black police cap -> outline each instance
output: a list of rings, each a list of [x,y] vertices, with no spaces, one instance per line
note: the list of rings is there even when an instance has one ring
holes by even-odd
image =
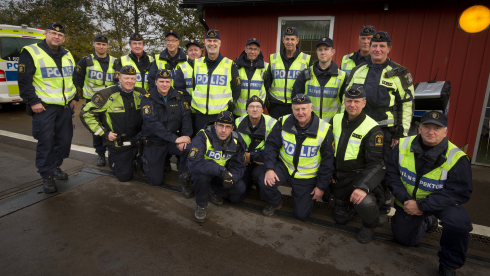
[[[55,22],[51,22],[53,23],[50,23],[46,29],[49,30],[53,30],[58,32],[65,33],[65,28],[60,24]]]
[[[129,75],[136,75],[136,69],[131,65],[127,65],[123,67],[122,67],[120,71],[120,74]]]
[[[106,37],[103,35],[97,35],[96,37],[95,35],[94,42],[97,42],[108,43],[108,41],[107,37]]]
[[[253,96],[247,100],[246,105],[246,109],[248,109],[249,104],[253,102],[259,102],[262,106],[263,109],[264,107],[264,102],[257,96],[255,95]]]
[[[168,70],[164,69],[162,69],[157,71],[156,79],[170,79],[172,78],[171,74]]]
[[[289,35],[299,36],[299,34],[296,28],[294,27],[287,27],[284,33],[284,36]]]
[[[195,45],[201,48],[202,47],[200,41],[196,39],[192,39],[188,41],[185,46],[187,48],[191,45]]]
[[[388,33],[383,31],[379,31],[372,37],[371,42],[391,42],[391,39]]]
[[[317,47],[323,44],[328,46],[334,48],[334,45],[333,40],[327,37],[324,37],[320,38],[316,46]]]
[[[431,123],[444,127],[447,127],[448,123],[448,119],[446,115],[447,114],[442,113],[438,111],[429,111],[422,115],[420,123],[422,124],[426,124]]]
[[[179,39],[179,35],[177,31],[173,30],[168,30],[165,34],[165,38],[169,35],[173,35],[177,37],[177,39]]]
[[[260,41],[255,38],[250,38],[252,39],[248,39],[246,45],[247,46],[250,44],[254,43],[258,45],[260,48]]]
[[[302,94],[298,94],[293,98],[292,99],[292,104],[307,104],[311,103],[311,101],[308,95]]]
[[[215,121],[216,122],[218,122],[226,124],[234,124],[234,118],[233,114],[229,111],[221,111],[218,115]]]
[[[207,32],[206,33],[205,38],[208,39],[219,39],[220,41],[220,35],[219,31],[214,29],[211,29]]]
[[[144,40],[142,35],[141,35],[138,33],[133,33],[130,37],[130,39],[128,40],[133,41],[142,41]]]
[[[358,84],[354,84],[346,90],[344,94],[345,96],[345,98],[354,98],[352,99],[360,98],[364,98],[366,97],[366,93],[363,86]]]
[[[375,35],[376,31],[376,30],[373,26],[369,25],[366,25],[361,28],[361,30],[359,36],[370,36]]]

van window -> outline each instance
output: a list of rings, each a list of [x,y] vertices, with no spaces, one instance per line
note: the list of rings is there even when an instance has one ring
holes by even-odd
[[[9,61],[18,61],[19,56],[20,54],[20,50],[25,46],[37,43],[40,39],[23,38],[15,37],[1,37],[0,40],[0,44],[1,46],[0,51],[0,55],[1,59]]]

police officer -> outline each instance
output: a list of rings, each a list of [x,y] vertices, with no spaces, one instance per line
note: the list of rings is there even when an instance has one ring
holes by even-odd
[[[193,78],[194,90],[192,96],[192,106],[196,111],[196,129],[201,129],[209,122],[214,120],[217,114],[226,109],[232,109],[241,92],[240,86],[241,82],[236,64],[231,60],[221,55],[220,51],[221,41],[219,31],[211,29],[206,33],[205,40],[206,53],[205,56],[194,61],[194,80]]]
[[[297,45],[300,41],[298,32],[295,27],[287,27],[282,39],[282,41],[285,47],[280,53],[270,54],[270,65],[267,74],[265,85],[265,89],[269,92],[267,96],[268,105],[267,108],[270,115],[276,119],[284,115],[291,114],[291,95],[294,83],[300,71],[310,66],[310,62],[311,56],[300,51]]]
[[[370,42],[372,38],[376,32],[376,30],[373,26],[369,25],[364,25],[361,29],[358,40],[358,42],[360,49],[356,52],[345,55],[342,59],[341,64],[341,69],[346,72],[347,76],[348,77],[352,69],[360,64],[369,63],[371,59],[370,52]]]
[[[73,81],[77,89],[79,94],[83,94],[83,96],[88,104],[95,93],[110,86],[114,86],[114,74],[115,72],[114,65],[116,58],[106,54],[109,47],[108,39],[103,35],[96,35],[93,44],[95,51],[93,54],[86,56],[79,61],[75,69],[75,72],[73,76]],[[106,146],[103,145],[102,137],[97,135],[93,135],[93,145],[98,156],[97,166],[105,166],[105,158]]]
[[[182,49],[179,48],[179,35],[177,31],[173,30],[170,30],[165,33],[165,39],[166,49],[159,54],[155,54],[155,60],[151,63],[148,76],[149,80],[149,88],[151,89],[155,87],[155,81],[158,70],[165,69],[171,73],[172,79],[172,86],[179,91],[184,92],[184,100],[190,104],[190,95],[187,91],[188,87],[192,89],[192,67],[187,62],[187,57]]]
[[[264,171],[259,180],[261,198],[269,204],[262,211],[262,215],[269,216],[282,207],[282,196],[278,189],[279,186],[289,182],[292,186],[292,194],[294,201],[293,210],[294,214],[298,219],[306,221],[312,212],[314,200],[321,198],[331,179],[334,171],[334,142],[330,124],[322,120],[314,113],[310,98],[303,94],[297,94],[292,100],[293,115],[287,115],[279,119],[267,139],[264,151]]]
[[[189,39],[185,46],[187,50],[188,61],[189,63],[192,67],[193,69],[194,61],[195,60],[202,57],[202,51],[201,46],[202,48],[200,41],[196,39]]]
[[[27,113],[32,116],[32,133],[34,138],[38,140],[36,151],[36,166],[43,180],[43,187],[44,193],[53,193],[57,191],[55,179],[60,180],[67,179],[68,175],[60,169],[64,159],[69,156],[73,130],[72,117],[79,99],[72,78],[75,63],[71,53],[61,46],[65,40],[65,29],[61,24],[54,22],[48,25],[45,32],[46,39],[38,43],[26,46],[20,52],[17,75],[20,95],[27,104]]]
[[[217,206],[221,206],[223,202],[222,196],[227,196],[230,201],[237,202],[243,199],[246,194],[246,186],[242,178],[246,168],[244,161],[246,144],[242,138],[237,132],[233,131],[234,117],[230,111],[221,111],[217,116],[215,122],[210,124],[200,131],[192,141],[187,161],[187,166],[191,173],[191,177],[192,185],[195,191],[197,207],[196,206],[195,217],[196,222],[204,222],[207,211],[207,207],[209,200]]]
[[[332,40],[328,37],[324,37],[319,39],[316,50],[319,60],[315,62],[312,66],[300,72],[293,86],[292,98],[297,94],[307,94],[311,99],[313,106],[313,110],[319,118],[329,122],[336,113],[340,112],[342,101],[342,94],[345,89],[346,83],[345,72],[339,70],[337,64],[332,59],[335,53],[334,44]]]
[[[115,78],[118,78],[121,68],[128,65],[132,65],[136,70],[136,87],[144,88],[147,92],[149,90],[148,79],[148,71],[150,67],[151,62],[153,61],[153,57],[147,55],[147,54],[144,50],[144,41],[143,36],[138,33],[133,33],[129,39],[129,45],[131,49],[131,53],[125,56],[123,56],[115,62],[116,68]],[[115,79],[116,83],[119,79]]]
[[[247,146],[245,156],[245,161],[247,165],[243,179],[247,187],[247,191],[253,184],[259,189],[260,185],[258,185],[259,177],[263,172],[265,142],[277,120],[263,113],[264,107],[264,102],[256,94],[249,99],[247,100],[246,107],[247,115],[237,118],[235,124],[237,127],[237,132],[240,133]]]
[[[399,243],[408,246],[413,246],[427,233],[431,233],[437,228],[439,219],[442,227],[442,234],[440,242],[441,250],[438,254],[440,263],[439,270],[439,275],[456,275],[455,270],[461,268],[465,263],[469,240],[469,234],[473,229],[467,210],[461,205],[469,201],[473,189],[471,168],[468,156],[446,138],[448,120],[445,114],[435,111],[429,111],[422,116],[419,127],[419,135],[402,138],[398,145],[394,147],[387,164],[386,180],[395,198],[395,212],[391,224],[394,237]]]
[[[190,115],[190,106],[183,98],[183,92],[178,91],[171,86],[172,77],[170,71],[163,69],[156,74],[155,87],[142,97],[141,104],[143,123],[142,130],[138,136],[143,138],[144,144],[144,153],[142,157],[143,169],[150,185],[157,186],[163,184],[164,178],[164,163],[166,155],[175,155],[179,156],[183,154],[186,147],[191,141],[192,129]],[[178,167],[182,170],[185,166]],[[181,158],[181,163],[185,158]]]
[[[263,60],[263,55],[260,49],[260,42],[256,38],[252,38],[247,41],[244,52],[235,60],[235,62],[239,71],[241,82],[241,93],[235,104],[233,112],[234,116],[243,116],[247,114],[245,106],[248,100],[255,95],[264,101],[266,97],[266,92],[264,84],[264,78],[269,64]]]
[[[353,208],[362,219],[362,227],[356,239],[361,243],[367,243],[371,241],[379,221],[379,208],[374,195],[376,189],[382,194],[381,182],[385,175],[384,162],[382,153],[383,145],[383,133],[377,123],[363,112],[366,102],[366,94],[362,86],[356,85],[346,90],[344,101],[345,113],[335,115],[332,121],[335,144],[336,175],[335,180],[330,185],[330,190],[334,196],[329,200],[334,206],[333,219],[340,224],[345,224],[353,218]]]
[[[371,63],[359,65],[352,70],[347,82],[349,88],[354,84],[362,84],[365,90],[367,103],[364,112],[378,123],[383,131],[383,155],[386,164],[392,147],[398,143],[399,139],[407,135],[409,130],[413,114],[412,115],[413,96],[414,90],[412,77],[408,69],[390,60],[387,56],[391,49],[391,38],[387,32],[379,31],[374,36],[371,41],[370,47]],[[380,223],[384,224],[386,220],[386,216],[389,212],[391,208],[391,195],[383,182],[385,193],[385,197],[380,207]]]
[[[95,134],[101,136],[109,152],[109,164],[118,180],[122,182],[132,180],[134,163],[137,152],[137,134],[141,131],[142,123],[142,117],[140,105],[141,99],[146,92],[143,88],[135,86],[137,79],[136,68],[130,65],[126,65],[120,69],[119,82],[118,84],[102,90],[96,93],[92,98],[91,102],[85,106],[80,114],[80,118],[85,127]]]

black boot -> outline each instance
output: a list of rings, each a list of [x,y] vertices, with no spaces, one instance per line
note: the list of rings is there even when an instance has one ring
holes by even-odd
[[[357,236],[357,241],[362,244],[364,244],[369,243],[372,239],[374,235],[375,231],[375,228],[368,228],[364,226],[362,226]]]
[[[106,165],[105,155],[103,154],[99,154],[98,156],[98,160],[96,165],[101,167]]]
[[[456,271],[452,269],[446,267],[441,264],[440,263],[439,270],[439,275],[444,276],[454,276],[456,275]]]
[[[182,194],[185,198],[191,198],[194,196],[194,192],[191,186],[190,175],[191,174],[189,170],[187,168],[184,172],[179,175],[178,183],[178,187]]]
[[[54,178],[57,180],[63,180],[68,179],[68,177],[67,173],[63,172],[59,167],[57,168],[56,169],[54,174]]]
[[[54,177],[52,175],[51,177],[45,178],[43,178],[43,189],[44,193],[48,194],[57,192],[57,189]]]

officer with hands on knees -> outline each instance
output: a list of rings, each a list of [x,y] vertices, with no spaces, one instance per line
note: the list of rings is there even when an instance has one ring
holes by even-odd
[[[129,39],[129,45],[131,50],[130,54],[123,56],[115,61],[116,70],[115,75],[115,82],[117,83],[119,74],[122,67],[129,65],[133,66],[136,70],[136,74],[137,78],[135,87],[139,87],[145,89],[145,91],[149,91],[148,77],[148,73],[153,57],[147,55],[147,54],[144,50],[144,40],[143,36],[138,33],[133,33]]]
[[[376,30],[373,26],[369,25],[364,25],[361,29],[358,40],[359,48],[358,52],[351,53],[343,56],[341,63],[341,70],[346,72],[346,77],[347,79],[352,69],[357,66],[361,64],[368,63],[371,61],[370,50],[370,42],[372,38],[375,34]]]
[[[73,81],[79,93],[86,99],[86,103],[90,102],[94,94],[97,92],[114,85],[114,74],[115,72],[114,65],[116,58],[106,54],[109,47],[109,40],[103,35],[96,35],[93,44],[95,51],[94,53],[86,56],[79,61],[75,69],[75,72],[73,76]],[[98,156],[97,166],[105,166],[106,162],[105,158],[106,146],[103,145],[102,137],[97,135],[93,135],[93,146],[95,149]]]
[[[235,124],[237,127],[237,132],[241,135],[247,146],[245,157],[245,162],[247,166],[243,179],[246,185],[248,190],[254,185],[260,190],[260,185],[258,184],[259,178],[263,171],[265,142],[277,121],[268,115],[263,114],[264,106],[264,101],[254,94],[247,102],[246,107],[247,115],[237,118]]]
[[[17,74],[20,95],[27,104],[27,114],[32,116],[32,133],[34,138],[38,140],[36,151],[36,166],[43,180],[43,187],[44,193],[56,193],[57,189],[55,180],[67,179],[68,175],[60,169],[64,159],[69,156],[73,132],[72,116],[76,107],[79,98],[72,80],[75,63],[71,53],[61,46],[65,40],[65,29],[61,24],[54,22],[49,24],[45,31],[45,40],[38,43],[26,46],[22,49],[19,58]]]
[[[468,212],[462,205],[469,201],[473,190],[471,165],[468,156],[446,138],[447,132],[448,119],[446,115],[437,111],[429,111],[423,115],[420,122],[418,135],[401,138],[399,144],[394,147],[386,167],[386,177],[387,183],[395,198],[395,213],[392,219],[391,226],[395,240],[406,246],[414,246],[425,234],[435,232],[440,221],[442,228],[442,234],[440,242],[441,249],[438,253],[439,259],[439,275],[451,276],[456,274],[455,270],[460,268],[464,265],[469,244],[469,234],[473,229]]]
[[[168,70],[163,69],[156,74],[155,87],[148,93],[142,97],[141,104],[143,123],[142,130],[138,136],[143,139],[144,149],[144,153],[141,157],[144,171],[150,185],[158,186],[164,183],[164,163],[166,155],[175,155],[180,156],[184,153],[187,146],[191,142],[192,128],[190,116],[190,106],[183,98],[183,93],[171,87],[172,76]],[[183,171],[184,166],[181,164],[179,174]],[[185,158],[180,158],[181,163],[183,162]]]
[[[246,145],[241,135],[234,131],[234,117],[230,111],[221,111],[217,116],[215,122],[209,124],[196,135],[189,146],[190,150],[187,161],[187,166],[191,173],[191,177],[192,185],[195,191],[197,208],[196,206],[195,217],[196,222],[204,222],[207,212],[207,207],[209,200],[218,207],[223,204],[223,197],[227,197],[232,202],[237,202],[242,200],[246,195],[246,186],[242,178],[246,168],[245,161],[245,153]]]
[[[292,100],[292,106],[293,114],[284,116],[278,120],[266,141],[264,152],[264,172],[259,179],[261,198],[269,204],[262,211],[262,215],[269,216],[282,207],[282,194],[277,188],[288,181],[292,187],[292,196],[294,200],[293,211],[295,216],[302,221],[306,221],[312,212],[314,200],[321,198],[331,179],[334,172],[334,141],[330,124],[320,119],[313,111],[311,101],[307,95],[297,94]]]
[[[332,40],[328,37],[324,37],[319,39],[316,50],[319,60],[315,62],[312,66],[300,72],[293,86],[292,97],[298,94],[307,94],[311,99],[313,106],[313,110],[319,118],[328,122],[340,111],[342,103],[342,97],[346,87],[346,73],[338,69],[337,65],[332,59],[335,53],[334,44]]]
[[[239,71],[241,82],[241,93],[235,104],[233,112],[234,116],[243,116],[247,114],[247,111],[245,107],[248,99],[255,95],[259,97],[263,102],[266,97],[266,92],[264,84],[264,79],[267,75],[266,74],[269,64],[263,60],[263,55],[260,49],[260,42],[256,38],[252,38],[247,41],[244,52],[235,60],[235,62]]]
[[[331,199],[323,199],[334,206],[333,217],[338,224],[345,224],[353,218],[355,211],[362,219],[362,226],[357,237],[358,243],[367,243],[371,241],[379,221],[379,209],[375,195],[375,190],[382,195],[383,191],[380,185],[385,173],[383,155],[383,134],[381,129],[375,121],[363,112],[366,102],[366,94],[362,86],[355,85],[346,90],[344,98],[345,112],[334,116],[332,121],[335,144],[336,175],[330,185]]]
[[[138,150],[137,143],[138,138],[137,135],[141,130],[142,124],[142,116],[140,106],[142,95],[147,93],[142,87],[135,87],[137,76],[136,69],[130,65],[121,67],[118,84],[102,90],[96,93],[92,98],[91,102],[85,106],[80,114],[80,118],[85,127],[96,135],[103,137],[104,144],[107,145],[109,153],[109,164],[118,180],[122,182],[131,180]]]

